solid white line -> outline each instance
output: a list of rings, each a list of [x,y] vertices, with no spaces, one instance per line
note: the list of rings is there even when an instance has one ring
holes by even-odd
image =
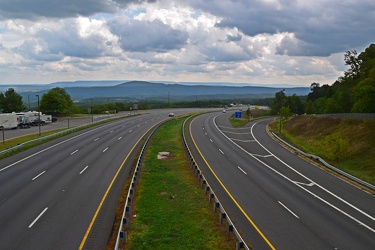
[[[33,178],[32,181],[33,181],[45,173],[47,171],[44,171],[42,172],[38,175]]]
[[[278,201],[281,206],[282,206],[289,212],[298,219],[299,219],[299,217],[287,207],[282,203],[279,201]]]
[[[118,140],[121,140],[122,138],[123,137],[119,137]]]
[[[74,151],[70,154],[72,155],[76,153],[77,151],[78,153],[78,149]]]
[[[223,155],[224,153],[220,148],[219,150]]]
[[[17,164],[35,156],[44,152],[50,149],[60,145],[69,141],[75,139],[84,135],[95,131],[105,127],[109,125],[103,125],[103,126],[96,128],[78,135],[70,138],[61,142],[60,142],[42,150],[37,152],[22,159],[7,166],[1,169],[0,168],[0,172],[5,170]],[[97,139],[99,139],[98,137]]]
[[[230,134],[235,134],[239,135],[248,134],[252,134],[250,133],[241,133],[229,131],[226,131],[222,130],[222,132]]]
[[[253,155],[237,144],[227,136],[218,128],[214,117],[214,123],[217,129],[220,133],[234,144],[243,151],[268,168],[278,174],[284,178],[302,189],[320,200],[329,206],[353,220],[375,233],[375,229],[372,228],[342,210],[320,197],[311,191],[298,184],[294,181],[289,178],[276,170],[269,165],[257,158]],[[261,147],[262,147],[280,162],[299,175],[312,183],[326,192],[357,211],[366,216],[375,222],[375,218],[343,199],[325,188],[314,182],[310,179],[290,166],[274,155],[258,141],[255,137],[253,133],[253,128],[256,123],[251,127],[251,132],[253,137]]]
[[[243,169],[238,166],[238,169],[242,171],[246,176],[247,174]]]
[[[81,175],[89,166],[86,166],[79,174]]]
[[[238,141],[245,142],[257,142],[254,140],[243,140],[232,138],[230,138],[234,141]]]
[[[47,210],[48,208],[47,206],[39,215],[28,227],[29,228],[31,228],[40,218]]]
[[[99,140],[99,138],[97,138],[93,141],[95,141]]]
[[[108,149],[108,147],[104,149],[103,152],[103,153],[107,151]]]

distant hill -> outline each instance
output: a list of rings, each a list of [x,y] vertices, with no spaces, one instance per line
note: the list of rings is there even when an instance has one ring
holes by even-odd
[[[103,98],[138,99],[153,99],[177,101],[177,100],[206,99],[215,99],[246,98],[258,99],[270,97],[274,97],[275,93],[285,88],[285,95],[295,95],[305,96],[310,92],[310,88],[306,87],[293,87],[289,88],[277,87],[245,86],[239,86],[221,85],[186,84],[168,83],[162,83],[142,81],[131,81],[127,82],[119,81],[77,81],[75,82],[59,82],[41,85],[16,85],[15,89],[23,96],[24,100],[31,98],[35,99],[35,95],[41,95],[46,92],[55,87],[60,87],[65,89],[74,100],[78,100],[90,98]]]
[[[82,87],[65,87],[65,90],[70,94],[73,99],[80,98],[107,97],[128,97],[147,98],[168,97],[205,96],[215,96],[220,95],[224,96],[249,95],[253,97],[259,96],[260,97],[270,97],[275,95],[275,93],[283,89],[283,88],[259,87],[253,86],[219,86],[197,85],[168,84],[160,83],[155,83],[140,81],[132,81],[112,86]],[[310,92],[310,88],[302,87],[297,88],[285,88],[284,87],[286,95],[306,95]]]

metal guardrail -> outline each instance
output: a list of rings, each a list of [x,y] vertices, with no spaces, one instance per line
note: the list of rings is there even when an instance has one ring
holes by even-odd
[[[32,140],[19,144],[18,145],[2,151],[1,150],[0,155],[3,155],[9,153],[25,146],[34,142],[42,141],[57,136],[73,131],[84,127],[89,126],[96,123],[102,122],[104,120],[98,120],[100,121],[96,121],[84,124],[58,132],[47,136],[45,136]]]
[[[362,180],[343,171],[331,165],[321,158],[321,157],[306,153],[292,145],[288,143],[272,132],[273,136],[274,136],[279,140],[291,148],[305,156],[311,158],[315,159],[322,163],[323,165],[336,172],[356,182],[373,190],[375,190],[375,186]]]
[[[125,202],[123,213],[121,218],[120,225],[118,231],[115,245],[114,249],[117,250],[119,249],[120,242],[121,238],[125,244],[127,240],[127,235],[125,229],[125,227],[129,227],[129,219],[131,219],[125,215],[131,216],[131,209],[135,191],[137,182],[138,182],[138,176],[140,172],[142,164],[142,160],[143,160],[146,149],[152,137],[157,130],[165,121],[160,123],[156,126],[148,137],[142,148],[142,149],[137,161],[136,167],[133,174],[130,185]]]
[[[185,137],[185,125],[187,120],[191,118],[191,116],[184,121],[182,128],[182,133],[183,141],[185,148],[185,150],[189,158],[189,160],[194,171],[198,178],[198,180],[201,184],[201,187],[205,189],[206,194],[209,193],[209,202],[214,199],[214,213],[218,208],[220,211],[220,223],[222,224],[224,219],[226,219],[228,223],[227,227],[228,237],[230,236],[230,232],[233,232],[237,238],[236,246],[236,250],[240,249],[244,249],[248,250],[250,249],[246,244],[231,220],[229,216],[221,204],[215,193],[212,189],[207,180],[204,176],[202,172],[191,153]]]

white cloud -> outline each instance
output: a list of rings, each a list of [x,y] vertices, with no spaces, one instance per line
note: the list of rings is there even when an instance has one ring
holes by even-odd
[[[215,81],[261,83],[283,83],[309,86],[311,82],[332,83],[346,68],[343,62],[343,55],[346,50],[363,50],[373,41],[375,14],[375,2],[371,0],[350,1],[328,0],[305,1],[301,0],[238,0],[206,1],[190,0],[186,1],[96,0],[71,1],[67,0],[1,0],[0,5],[0,59],[2,82],[38,82],[45,83],[59,80],[100,79],[126,79],[192,81]]]

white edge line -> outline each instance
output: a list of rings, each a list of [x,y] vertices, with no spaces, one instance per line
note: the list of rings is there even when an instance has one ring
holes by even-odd
[[[81,175],[89,166],[86,166],[79,174]]]
[[[42,172],[33,178],[32,181],[33,181],[45,173],[47,171],[44,171]]]
[[[37,216],[39,217],[35,217],[37,218],[27,227],[30,228],[40,219],[40,217],[47,211],[48,207],[47,207]]]
[[[339,212],[343,214],[349,218],[355,221],[369,230],[375,233],[375,229],[374,229],[345,212],[312,192],[303,187],[292,180],[286,176],[282,174],[264,162],[257,158],[252,154],[247,151],[233,141],[227,136],[223,133],[221,131],[217,126],[215,121],[216,117],[214,119],[214,123],[218,131],[234,144],[243,151],[268,168],[278,174],[284,178],[302,189],[316,198],[317,198],[329,206],[333,208]],[[260,146],[261,146],[278,160],[286,166],[292,170],[312,183],[341,201],[369,218],[375,221],[373,217],[356,207],[340,197],[339,197],[328,190],[319,185],[290,166],[274,155],[261,144],[259,143],[253,135],[254,138]],[[256,123],[251,127],[251,132],[252,130]]]
[[[299,217],[287,207],[282,203],[279,201],[277,202],[282,206],[295,217],[298,219],[299,219]]]
[[[7,166],[1,169],[0,168],[0,172],[1,172],[17,164],[35,156],[50,149],[60,145],[64,143],[82,136],[89,133],[93,132],[102,128],[108,125],[103,125],[103,126],[96,128],[93,129],[85,132],[76,136],[74,136],[63,141],[46,148],[37,152],[22,159]],[[98,137],[97,139],[99,139]]]

